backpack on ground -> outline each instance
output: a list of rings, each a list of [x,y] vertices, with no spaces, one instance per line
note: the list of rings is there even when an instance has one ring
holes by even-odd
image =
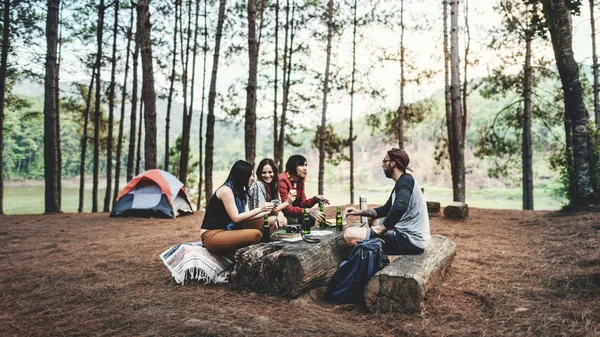
[[[326,298],[341,304],[353,303],[364,304],[364,290],[368,281],[375,273],[381,269],[383,255],[382,246],[382,240],[377,238],[360,241],[352,250],[348,259],[342,262],[330,280],[325,295]]]

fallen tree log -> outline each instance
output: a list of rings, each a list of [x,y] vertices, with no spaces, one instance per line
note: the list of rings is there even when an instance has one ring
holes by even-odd
[[[439,214],[441,209],[441,205],[440,202],[428,201],[426,203],[429,216],[430,215],[435,215]]]
[[[455,256],[456,246],[451,240],[439,235],[433,235],[430,244],[426,249],[424,253],[419,255],[400,255],[387,266],[375,274],[369,281],[365,290],[365,300],[368,310],[383,312],[412,313],[421,314],[424,306],[424,299],[428,291],[440,285],[445,280],[446,274]]]
[[[468,217],[469,212],[468,207],[468,205],[462,202],[452,202],[452,203],[445,207],[444,210],[444,217],[455,220],[466,220]]]
[[[233,287],[247,289],[255,292],[264,293],[290,298],[294,298],[315,287],[325,286],[339,265],[349,255],[349,247],[345,245],[341,233],[334,231],[331,235],[319,236],[321,242],[315,243],[308,243],[303,241],[291,242],[280,241],[268,243],[263,243],[239,249],[236,253],[234,268],[231,274],[230,282]]]

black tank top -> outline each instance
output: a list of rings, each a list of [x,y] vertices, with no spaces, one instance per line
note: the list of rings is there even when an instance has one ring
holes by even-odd
[[[215,192],[210,199],[207,205],[205,214],[201,228],[204,229],[226,229],[228,224],[230,224],[232,221],[226,211],[224,205],[223,201],[218,198]]]

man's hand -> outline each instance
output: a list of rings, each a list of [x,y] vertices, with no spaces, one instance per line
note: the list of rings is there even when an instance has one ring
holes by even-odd
[[[315,219],[317,223],[324,222],[325,220],[325,214],[315,209],[309,209],[308,212],[309,215]]]
[[[353,215],[357,216],[361,215],[362,210],[353,208],[354,207],[348,207],[347,209],[346,207],[345,214],[348,215]]]
[[[325,197],[322,195],[317,195],[313,197],[315,201],[316,201],[323,204],[328,205],[330,204],[329,200]]]
[[[381,225],[377,225],[379,226],[375,226],[371,227],[373,231],[374,231],[377,236],[384,236],[388,230],[385,226]]]

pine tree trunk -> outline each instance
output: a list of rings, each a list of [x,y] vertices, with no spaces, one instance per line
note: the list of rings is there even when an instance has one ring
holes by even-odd
[[[197,209],[199,210],[201,206],[202,194],[202,188],[204,180],[203,177],[203,135],[202,137],[204,116],[206,77],[206,66],[208,46],[208,39],[207,16],[207,0],[204,0],[204,29],[203,66],[202,91],[202,96],[200,117],[199,126],[199,169],[198,186],[198,190]]]
[[[594,103],[594,110],[596,126],[600,131],[600,103],[599,94],[600,88],[598,74],[598,61],[596,47],[596,40],[595,23],[594,8],[595,4],[594,0],[589,0],[590,8],[590,13],[591,35],[592,43],[593,79]]]
[[[404,0],[400,0],[400,22],[401,30],[400,53],[400,103],[399,107],[397,111],[397,128],[398,144],[400,149],[404,149],[404,130],[405,108],[404,94],[405,84],[405,76],[404,72],[405,60],[404,35],[405,26],[404,25]]]
[[[465,139],[466,130],[467,112],[467,105],[468,83],[468,78],[467,74],[468,66],[468,59],[470,48],[470,32],[468,20],[468,0],[465,0],[464,22],[465,24],[465,45],[463,65],[463,70],[464,72],[463,77],[462,100],[462,142],[464,145]]]
[[[8,64],[8,59],[10,36],[10,28],[11,24],[10,19],[11,0],[4,0],[4,6],[2,28],[3,26],[0,66],[0,215],[3,214],[4,181],[3,178],[3,140],[4,118],[5,91],[6,85],[6,80]]]
[[[293,2],[291,18],[289,24],[289,44],[287,50],[288,50],[284,70],[285,74],[284,79],[284,83],[282,105],[282,112],[279,131],[279,153],[282,161],[278,166],[283,167],[284,150],[285,142],[285,128],[287,124],[287,113],[289,101],[289,95],[291,84],[290,78],[291,76],[293,49],[293,42],[295,33],[294,26],[295,2]]]
[[[113,4],[114,8],[113,42],[113,45],[111,61],[111,78],[109,86],[109,115],[108,130],[107,151],[106,174],[106,188],[104,202],[103,212],[109,212],[112,202],[111,198],[112,190],[112,176],[113,138],[114,112],[115,81],[116,69],[116,53],[117,47],[118,25],[118,18],[119,0],[115,0]]]
[[[137,31],[136,31],[134,40],[135,44],[133,56],[133,72],[131,107],[130,121],[129,142],[128,154],[127,171],[127,181],[129,181],[133,178],[135,161],[136,155],[136,133],[137,105],[138,83],[138,69],[139,49],[139,45],[137,37]]]
[[[452,164],[452,148],[450,145],[451,139],[453,139],[452,132],[452,112],[451,105],[450,82],[450,56],[448,43],[449,39],[448,32],[448,0],[443,0],[443,38],[444,60],[444,74],[445,78],[444,95],[445,106],[446,122],[447,131],[448,149],[449,158]]]
[[[327,37],[326,60],[323,93],[323,100],[322,115],[319,139],[319,162],[318,185],[318,194],[324,194],[324,176],[325,154],[325,141],[326,125],[327,101],[329,89],[329,79],[330,73],[329,73],[331,54],[331,47],[333,32],[333,0],[329,0],[328,5],[328,32]]]
[[[156,149],[157,151],[156,135],[157,131],[156,124],[156,97],[154,85],[152,49],[150,16],[148,7],[149,0],[140,0],[138,3],[138,28],[140,43],[140,48],[142,59],[142,71],[143,83],[142,90],[143,92],[142,97],[144,101],[144,124],[145,128],[144,155],[145,170],[155,169],[157,166]]]
[[[135,174],[136,176],[140,174],[141,164],[141,142],[143,130],[142,127],[144,112],[144,93],[142,88],[142,95],[140,99],[139,114],[139,119],[137,141],[136,161],[135,170]]]
[[[282,161],[278,146],[278,82],[279,52],[278,48],[279,22],[279,0],[276,0],[275,11],[275,42],[274,71],[274,96],[273,119],[273,140],[274,162],[279,163]],[[281,171],[281,165],[280,168]]]
[[[60,212],[58,196],[57,183],[58,178],[57,173],[58,164],[56,124],[57,122],[57,108],[58,102],[56,102],[57,50],[60,0],[49,0],[46,25],[46,34],[47,48],[45,70],[44,116],[44,166],[45,188],[45,214],[51,214]]]
[[[248,34],[249,56],[249,70],[248,81],[246,90],[247,94],[246,99],[245,126],[245,160],[253,164],[255,159],[256,151],[256,98],[258,49],[256,37],[256,0],[248,0],[247,4],[248,22]]]
[[[357,24],[357,0],[354,0],[353,11],[353,26],[352,59],[351,91],[350,117],[349,124],[349,146],[350,168],[350,204],[354,204],[354,189],[355,191],[354,182],[354,146],[353,123],[354,96],[355,92],[355,84],[356,62],[356,46]]]
[[[62,155],[60,125],[60,69],[62,50],[62,10],[64,6],[64,0],[59,6],[59,26],[58,49],[57,65],[56,76],[56,90],[55,94],[56,108],[56,131],[57,139],[56,143],[57,163],[57,180],[58,208],[60,213],[62,205]]]
[[[452,168],[453,196],[453,201],[465,203],[465,178],[464,155],[464,149],[462,123],[462,113],[461,90],[460,82],[458,46],[458,32],[459,0],[455,0],[451,2],[451,47],[450,57],[451,69],[451,85],[450,89],[451,93],[452,123],[452,139],[449,139],[452,150],[451,164]]]
[[[215,117],[214,112],[216,97],[216,85],[218,69],[220,45],[225,17],[225,12],[226,0],[219,0],[219,9],[217,29],[215,39],[215,44],[213,58],[213,63],[209,93],[206,138],[205,179],[205,193],[207,203],[213,193],[212,188],[213,155],[214,147],[214,135]]]
[[[574,57],[572,46],[572,24],[570,11],[563,0],[543,0],[543,9],[547,18],[557,66],[563,87],[565,110],[565,132],[567,140],[571,139],[572,153],[566,148],[573,163],[575,190],[576,194],[571,202],[575,205],[586,205],[590,203],[598,203],[598,200],[591,200],[594,193],[592,184],[587,135],[587,125],[589,118],[583,97],[583,91],[579,76],[579,69]]]
[[[104,20],[104,13],[105,9],[104,0],[101,0],[98,9],[97,45],[96,65],[98,65],[97,69],[96,82],[95,110],[94,121],[94,141],[93,164],[93,179],[92,202],[92,212],[98,212],[98,186],[99,164],[99,150],[100,136],[99,132],[100,128],[101,105],[101,69],[102,47],[103,30]]]
[[[177,38],[173,38],[172,61],[172,67],[171,74],[169,79],[170,83],[167,104],[165,134],[165,150],[164,165],[164,170],[168,172],[169,170],[169,159],[170,143],[169,139],[170,133],[170,125],[171,111],[174,89],[174,85],[176,73],[177,57]],[[177,36],[179,19],[178,12],[179,5],[179,1],[177,0],[175,2],[175,17],[174,36]]]
[[[289,58],[288,57],[288,53],[291,52],[291,46],[288,44],[289,40],[290,27],[289,12],[290,7],[289,0],[286,0],[284,34],[285,34],[284,43],[283,68],[283,73],[282,84],[283,88],[282,109],[281,117],[280,121],[279,134],[277,138],[278,143],[277,146],[277,153],[279,157],[279,161],[278,164],[280,168],[283,168],[284,155],[284,136],[286,120],[287,101],[288,97],[287,90],[287,70]]]
[[[84,118],[83,135],[81,139],[80,169],[79,194],[79,198],[78,211],[79,213],[83,212],[84,203],[85,181],[86,154],[87,150],[88,133],[89,115],[91,104],[91,98],[93,93],[94,87],[94,82],[96,74],[96,70],[99,65],[95,63],[92,69],[92,73],[90,83],[88,87],[86,101],[86,105],[84,113]]]
[[[182,115],[182,121],[183,121],[180,153],[179,160],[179,179],[185,185],[187,181],[187,175],[189,152],[189,137],[191,126],[191,121],[188,114],[188,80],[189,60],[189,56],[191,36],[190,32],[191,30],[191,18],[192,14],[191,5],[191,0],[188,0],[188,23],[186,45],[185,51],[182,49],[181,55],[184,66],[182,77],[183,95],[184,101]],[[180,30],[181,44],[183,49],[183,29]],[[181,28],[183,28],[183,22],[181,22]]]
[[[523,96],[524,103],[523,116],[522,159],[523,181],[523,210],[533,210],[533,182],[532,159],[531,112],[532,75],[531,60],[532,52],[531,45],[533,37],[533,29],[531,28],[526,31],[526,49],[524,71]]]
[[[130,48],[132,36],[132,32],[134,20],[134,7],[132,6],[130,18],[130,25],[127,31],[127,46],[125,51],[126,55],[124,78],[122,89],[121,108],[119,124],[119,128],[117,150],[116,157],[115,176],[114,199],[115,201],[120,190],[119,185],[121,169],[121,164],[122,148],[124,128],[125,109],[125,105],[127,97],[127,83],[129,68],[129,64]]]

